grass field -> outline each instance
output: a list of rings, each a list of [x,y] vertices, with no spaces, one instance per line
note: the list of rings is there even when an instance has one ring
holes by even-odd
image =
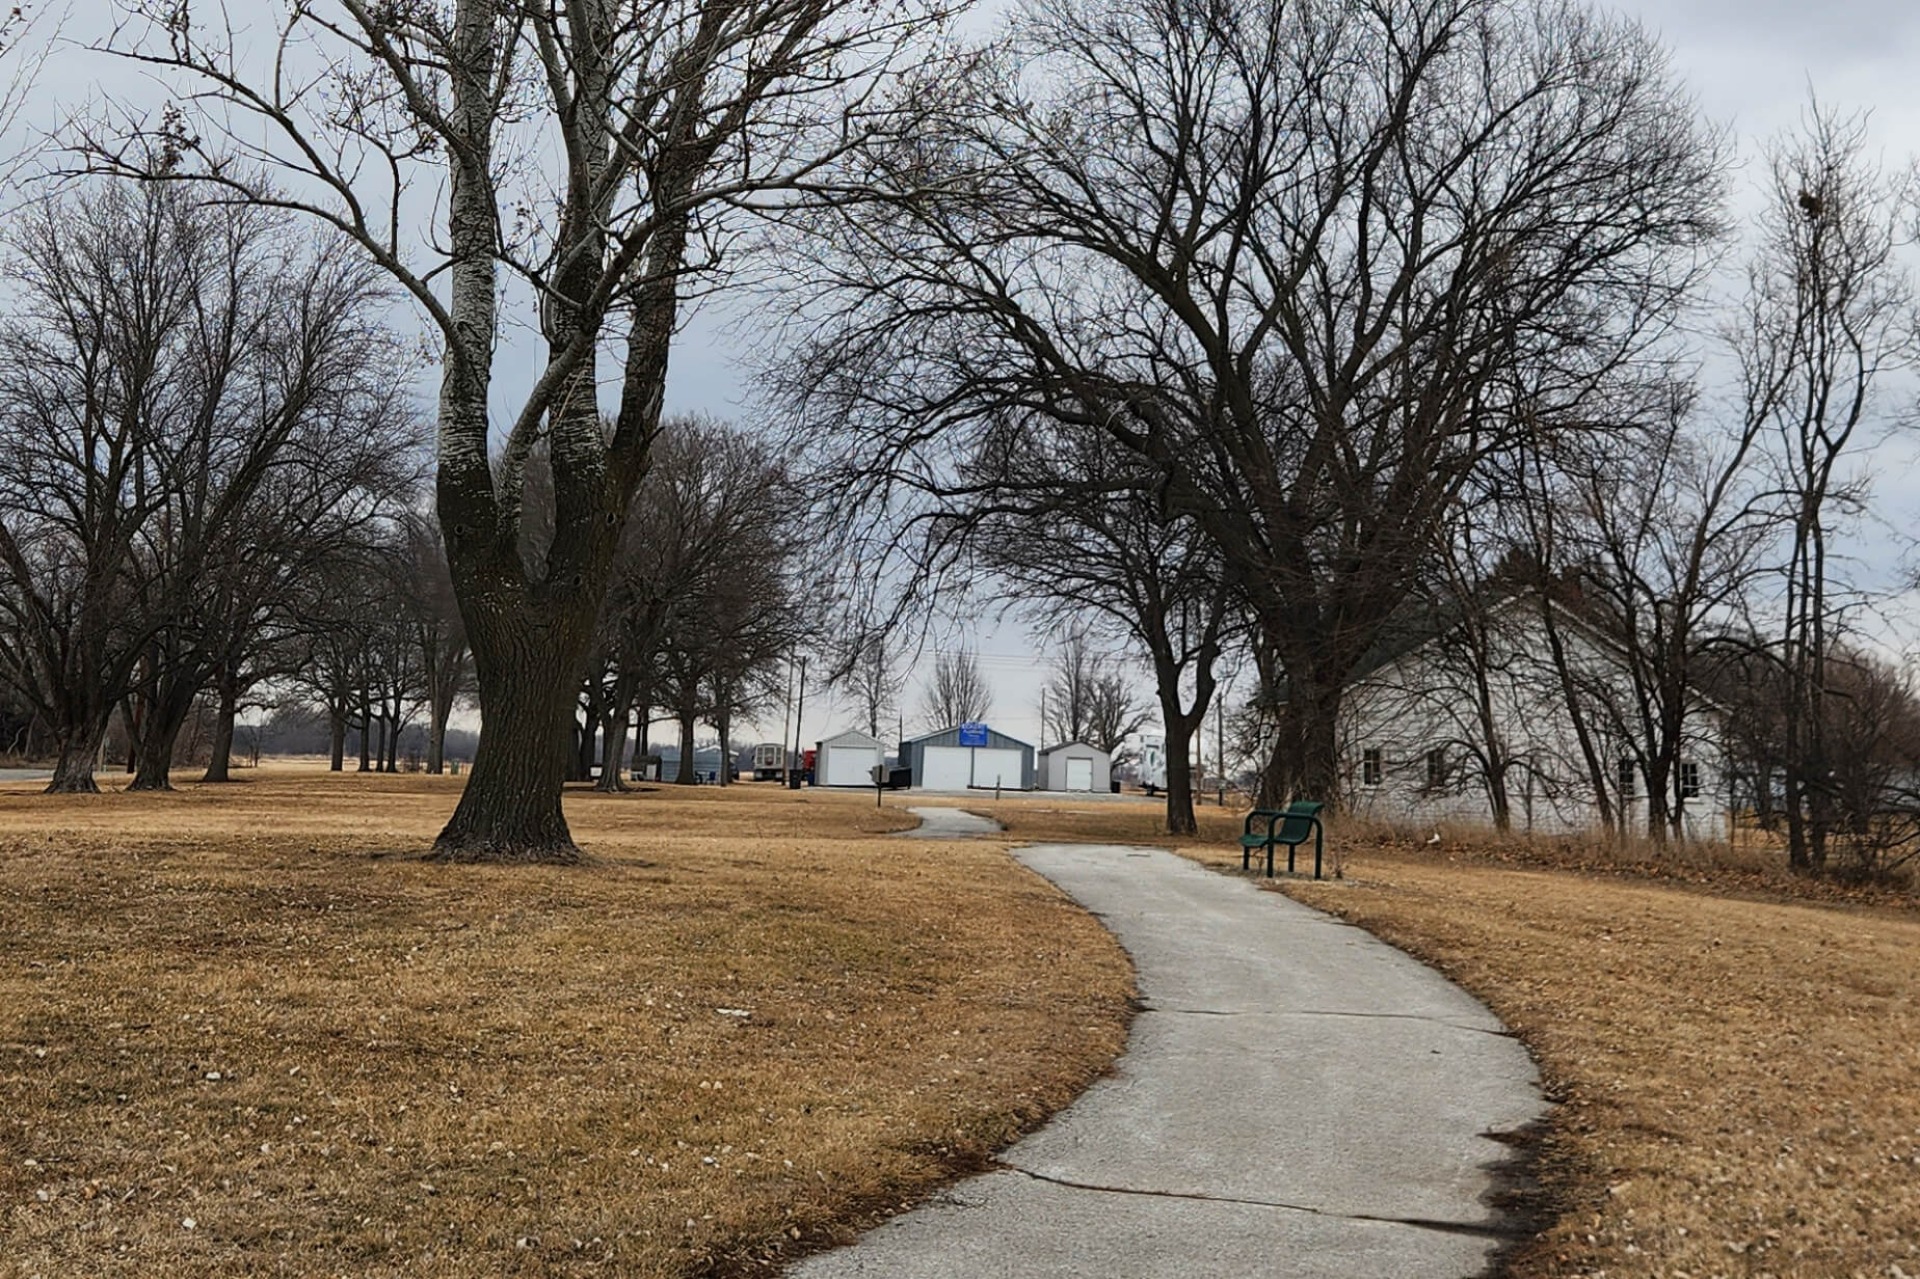
[[[752,788],[573,797],[569,811],[596,861],[579,870],[454,870],[411,862],[452,802],[447,781],[268,776],[247,786],[57,802],[0,793],[0,924],[12,940],[0,978],[0,1274],[750,1274],[909,1201],[1066,1100],[1109,1061],[1124,1036],[1127,966],[1102,931],[987,842],[927,846],[886,835],[911,819],[866,797]],[[1540,1154],[1560,1219],[1511,1263],[1519,1277],[1920,1277],[1920,915],[1911,897],[1807,886],[1758,860],[1450,841],[1437,850],[1335,827],[1340,880],[1281,886],[1422,956],[1488,1001],[1535,1053],[1558,1106]],[[1032,798],[962,805],[1000,817],[1013,840],[1075,839],[1164,844],[1224,869],[1238,814],[1204,808],[1201,840],[1166,841],[1153,805]]]
[[[840,1238],[986,1156],[1083,1088],[1122,1047],[1132,977],[1123,955],[1095,922],[989,844],[926,844],[887,836],[913,820],[864,796],[749,788],[570,796],[569,819],[594,858],[586,868],[452,868],[414,861],[451,808],[457,781],[264,771],[245,783],[166,795],[42,798],[19,786],[0,794],[0,1275],[724,1275],[758,1273],[798,1251]]]

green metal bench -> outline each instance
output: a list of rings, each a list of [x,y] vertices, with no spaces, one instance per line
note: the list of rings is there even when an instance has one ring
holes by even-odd
[[[1255,809],[1248,814],[1240,841],[1243,858],[1242,871],[1251,869],[1251,859],[1255,849],[1265,849],[1265,877],[1274,877],[1275,845],[1285,845],[1287,849],[1287,867],[1289,874],[1294,873],[1296,850],[1311,837],[1315,847],[1314,879],[1322,878],[1324,839],[1323,827],[1318,815],[1326,806],[1320,802],[1298,801],[1283,809]],[[1264,831],[1256,832],[1256,823],[1264,823]]]

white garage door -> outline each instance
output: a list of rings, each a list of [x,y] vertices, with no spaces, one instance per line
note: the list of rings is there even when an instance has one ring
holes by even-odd
[[[968,787],[973,749],[950,746],[928,746],[923,749],[919,776],[913,780],[916,787],[938,790],[962,790]]]
[[[998,787],[1018,789],[1023,785],[1023,756],[1020,750],[978,748],[973,751],[972,784],[976,787]]]
[[[826,747],[826,763],[821,783],[827,786],[872,786],[871,769],[881,761],[878,749],[856,745]]]
[[[1093,760],[1084,758],[1068,758],[1066,762],[1066,790],[1089,792],[1093,789]]]

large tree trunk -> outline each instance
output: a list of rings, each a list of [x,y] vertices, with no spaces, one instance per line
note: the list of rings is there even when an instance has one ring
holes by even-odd
[[[1192,835],[1197,833],[1195,810],[1191,744],[1191,732],[1170,723],[1164,743],[1167,789],[1166,794],[1166,825],[1169,834]]]
[[[134,791],[164,791],[172,789],[170,777],[172,763],[179,736],[192,709],[195,690],[184,680],[163,682],[161,689],[149,705],[145,727],[137,746],[135,775],[128,788]]]
[[[602,739],[604,743],[600,775],[595,788],[606,793],[628,790],[624,777],[624,769],[633,698],[631,680],[622,678],[616,680],[608,713],[603,723]]]
[[[1183,707],[1178,682],[1178,671],[1173,670],[1170,679],[1165,672],[1158,672],[1156,682],[1166,732],[1164,743],[1166,775],[1166,831],[1174,835],[1192,835],[1197,833],[1194,796],[1191,743],[1194,730],[1206,710],[1207,700],[1197,697],[1195,711],[1189,712]],[[1210,692],[1211,674],[1203,671],[1203,691]]]
[[[694,752],[695,731],[697,726],[697,713],[684,710],[678,717],[680,732],[680,759],[676,783],[682,785],[695,785],[697,780]]]
[[[102,711],[86,723],[68,727],[57,733],[58,751],[54,772],[44,793],[100,793],[94,772],[110,717],[110,711]]]
[[[329,706],[330,734],[329,771],[342,773],[344,766],[346,729],[347,730],[346,712],[344,706]]]
[[[389,774],[397,774],[399,770],[398,761],[400,739],[403,727],[397,696],[387,716],[385,771]]]
[[[436,690],[430,712],[426,761],[426,772],[430,775],[440,775],[444,772],[445,756],[445,740],[453,704],[453,698],[442,695]]]
[[[206,782],[224,783],[230,781],[231,756],[237,713],[238,689],[221,687],[219,691],[219,704],[208,767],[202,779]]]
[[[595,676],[585,681],[582,697],[579,701],[573,722],[574,756],[568,780],[582,782],[592,780],[599,742],[599,728],[606,709],[601,682],[596,671]]]
[[[1261,807],[1276,807],[1291,801],[1315,800],[1337,810],[1345,799],[1340,783],[1337,727],[1343,695],[1341,679],[1321,676],[1301,663],[1286,667],[1287,697],[1277,708],[1277,728],[1270,763],[1262,780]]]
[[[482,729],[468,781],[453,815],[435,843],[433,857],[445,861],[576,862],[581,858],[561,810],[570,734],[566,729],[575,703],[585,645],[567,632],[588,633],[592,620],[567,617],[582,611],[577,601],[467,610],[468,631],[476,670]]]
[[[719,738],[720,758],[717,780],[720,785],[731,785],[732,761],[732,750],[730,730],[730,714],[725,709],[724,693],[721,700],[722,709],[716,714],[715,725]]]
[[[375,726],[370,701],[364,689],[360,697],[359,710],[358,773],[372,772],[371,737]]]

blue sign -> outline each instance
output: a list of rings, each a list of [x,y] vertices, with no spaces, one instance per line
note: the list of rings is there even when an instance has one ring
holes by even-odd
[[[958,745],[968,747],[985,747],[989,745],[989,727],[983,722],[965,722],[958,727]]]

